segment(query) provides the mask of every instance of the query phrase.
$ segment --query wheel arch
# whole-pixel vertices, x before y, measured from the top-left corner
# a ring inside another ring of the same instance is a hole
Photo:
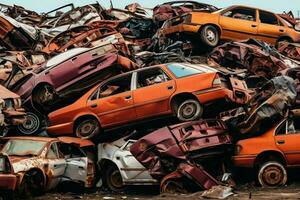
[[[265,161],[271,160],[275,160],[280,162],[281,163],[286,167],[287,163],[286,159],[283,153],[279,151],[275,150],[270,150],[262,152],[256,156],[253,166],[253,167],[257,169],[259,166],[259,164]]]
[[[172,112],[176,111],[174,109],[174,105],[177,106],[178,106],[179,103],[187,99],[192,99],[196,100],[201,103],[200,101],[194,94],[186,92],[182,92],[184,93],[179,93],[172,96],[169,103],[170,109],[172,109]]]
[[[95,114],[90,113],[86,114],[88,113],[74,117],[76,118],[73,120],[73,131],[75,131],[76,127],[80,121],[87,119],[92,119],[90,118],[95,119],[98,121],[98,122],[101,128],[101,123],[99,119]]]
[[[38,173],[42,174],[44,182],[44,186],[45,188],[47,184],[46,180],[47,182],[48,178],[47,176],[43,171],[43,170],[37,167],[32,167],[34,168],[31,168],[23,172],[21,177],[19,181],[19,184],[21,184],[25,175],[26,174],[33,171],[37,171]],[[20,174],[19,172],[18,174]]]
[[[198,33],[200,33],[204,27],[209,25],[214,26],[217,30],[219,34],[219,38],[221,38],[222,32],[222,28],[217,24],[211,23],[207,23],[202,25],[201,26],[198,31]]]
[[[54,86],[50,83],[45,81],[42,82],[39,82],[33,89],[31,95],[31,103],[32,107],[36,110],[40,110],[36,107],[35,102],[34,95],[38,89],[39,89],[43,86],[46,85],[50,85],[52,87]]]

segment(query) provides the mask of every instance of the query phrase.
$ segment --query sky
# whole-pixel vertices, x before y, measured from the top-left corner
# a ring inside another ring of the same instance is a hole
[[[257,7],[268,10],[278,13],[282,13],[284,11],[288,11],[292,10],[297,17],[300,9],[300,0],[200,0],[199,2],[207,3],[221,8],[226,7],[232,5],[245,5]],[[11,5],[13,4],[20,5],[28,9],[33,10],[39,13],[46,12],[66,4],[72,3],[76,6],[78,6],[96,2],[96,0],[0,0],[0,3]],[[131,3],[136,2],[148,8],[152,8],[157,5],[171,0],[112,0],[114,7],[119,8],[123,8],[127,5]],[[108,8],[110,5],[110,0],[98,0],[104,7]]]

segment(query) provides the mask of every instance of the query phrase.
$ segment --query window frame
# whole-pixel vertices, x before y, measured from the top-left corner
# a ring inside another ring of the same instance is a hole
[[[114,77],[104,82],[98,86],[90,96],[89,95],[88,101],[93,101],[102,99],[107,98],[113,96],[115,95],[113,95],[101,98],[99,98],[99,96],[101,88],[102,87],[104,86],[110,82],[116,80],[116,79],[124,77],[128,75],[131,75],[130,84],[130,90],[128,91],[132,91],[133,89],[133,84],[134,78],[133,80],[134,75],[133,77],[133,72],[130,73],[121,75],[122,76]],[[92,97],[95,95],[97,95],[95,99]],[[114,94],[117,95],[122,93],[117,93],[119,94]]]
[[[229,18],[237,20],[241,20],[249,22],[257,22],[258,20],[258,13],[256,8],[241,7],[239,6],[237,7],[231,7],[227,9],[224,10],[220,15],[223,17]],[[230,11],[236,9],[241,9],[250,10],[254,10],[255,16],[254,21],[243,19],[236,18],[225,16],[224,14],[228,12],[229,11]]]
[[[165,83],[169,81],[171,81],[174,79],[160,66],[152,66],[154,67],[150,67],[145,69],[139,70],[134,72],[133,76],[134,78],[133,83],[135,83],[131,86],[133,86],[133,90],[136,90],[149,87],[150,86],[138,87],[137,88],[138,82],[138,73],[148,70],[149,70],[153,69],[158,68],[167,76],[169,80],[168,80],[162,83]],[[158,84],[153,84],[156,85]],[[154,85],[149,85],[152,86]]]
[[[57,159],[61,159],[60,152],[59,154],[58,144],[57,143],[59,142],[52,142],[49,146],[49,147],[45,155],[45,158],[52,160]],[[52,145],[56,145],[56,151],[55,149],[56,153],[55,151],[57,158],[49,158],[48,155],[49,151],[50,153],[51,147]]]
[[[258,10],[259,16],[259,23],[269,25],[280,26],[284,26],[282,22],[281,23],[280,19],[276,16],[277,15],[271,12],[262,10]],[[267,13],[273,15],[277,20],[278,24],[275,24],[265,23],[261,21],[261,12]]]

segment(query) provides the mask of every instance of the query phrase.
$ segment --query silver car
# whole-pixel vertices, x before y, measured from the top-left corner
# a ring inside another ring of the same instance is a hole
[[[103,143],[98,145],[98,165],[100,172],[103,176],[103,183],[111,190],[117,192],[123,190],[126,186],[131,185],[154,185],[158,184],[158,181],[152,178],[149,173],[135,158],[130,151],[130,146],[137,140],[127,140],[127,141],[123,138],[111,143]]]

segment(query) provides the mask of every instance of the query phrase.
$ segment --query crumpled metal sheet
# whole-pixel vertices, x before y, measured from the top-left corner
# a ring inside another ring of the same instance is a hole
[[[247,105],[230,111],[226,112],[220,114],[221,119],[225,121],[228,125],[229,129],[237,133],[237,138],[252,137],[256,136],[263,133],[273,126],[273,124],[287,115],[289,110],[295,102],[297,96],[297,92],[295,82],[292,78],[285,76],[276,77],[269,81],[263,86],[256,91],[256,94],[252,97]]]
[[[179,169],[180,163],[190,162],[194,163],[202,159],[206,159],[207,154],[210,152],[212,157],[214,156],[221,155],[230,150],[230,146],[232,145],[230,136],[227,133],[227,129],[221,121],[211,120],[202,120],[204,121],[189,122],[159,129],[141,138],[131,146],[130,150],[134,157],[146,168],[147,168],[152,176],[157,179],[161,179],[165,176]]]
[[[280,42],[278,45],[278,51],[282,54],[290,58],[295,60],[300,61],[300,45],[298,43],[294,43]]]
[[[207,4],[201,3],[194,1],[170,1],[172,2],[167,2],[157,6],[153,9],[153,19],[157,24],[162,25],[163,22],[172,18],[194,10],[200,11],[213,12],[218,10],[218,8],[214,6]]]
[[[256,75],[264,77],[270,79],[280,74],[280,72],[286,69],[297,66],[297,63],[294,62],[283,57],[278,53],[276,49],[271,47],[264,42],[252,39],[238,42],[229,42],[215,48],[209,57],[221,66],[224,67],[229,68],[233,70],[238,69],[247,69],[249,75]]]

